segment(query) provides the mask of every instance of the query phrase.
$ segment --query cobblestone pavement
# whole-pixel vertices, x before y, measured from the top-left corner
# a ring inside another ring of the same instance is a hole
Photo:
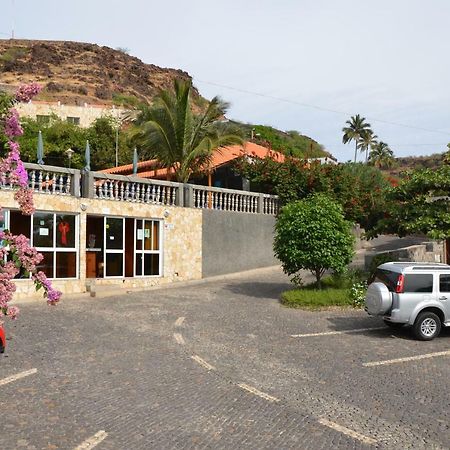
[[[281,449],[450,448],[450,355],[443,354],[424,359],[369,366],[365,364],[450,350],[450,333],[426,343],[413,340],[407,330],[394,332],[360,311],[346,310],[308,312],[283,308],[277,301],[280,293],[290,286],[278,270],[270,269],[225,280],[99,299],[67,299],[54,309],[36,303],[23,305],[19,321],[5,323],[9,338],[7,354],[0,356],[0,449],[61,449],[94,448],[87,441],[101,431],[107,432],[97,449]],[[363,330],[354,332],[297,337],[292,336],[343,330]],[[5,378],[36,369],[22,378],[6,383]]]

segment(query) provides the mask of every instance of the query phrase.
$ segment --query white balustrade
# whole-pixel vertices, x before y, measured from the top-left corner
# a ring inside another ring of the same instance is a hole
[[[32,190],[39,193],[53,195],[75,195],[72,191],[72,186],[75,186],[75,182],[73,178],[77,177],[77,187],[79,186],[80,174],[79,170],[48,166],[42,166],[35,164],[30,164],[26,163],[25,167],[28,173],[28,187]],[[12,182],[7,174],[4,179],[0,182],[0,189],[13,189],[18,188],[16,184]]]

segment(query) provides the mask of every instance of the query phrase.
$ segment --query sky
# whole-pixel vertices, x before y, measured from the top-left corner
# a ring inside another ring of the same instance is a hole
[[[14,28],[15,38],[83,41],[116,48],[121,46],[145,62],[164,67],[178,68],[188,72],[202,95],[208,98],[218,95],[231,104],[227,117],[244,122],[270,125],[283,130],[296,130],[315,139],[341,161],[353,159],[354,145],[342,145],[342,128],[351,115],[360,114],[365,117],[380,140],[387,142],[397,156],[422,155],[443,152],[450,140],[450,0],[379,0],[375,1],[347,0],[187,0],[76,0],[0,0],[0,38],[9,38]]]

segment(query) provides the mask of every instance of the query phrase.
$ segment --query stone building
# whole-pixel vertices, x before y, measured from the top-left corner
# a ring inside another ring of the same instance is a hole
[[[93,285],[98,289],[143,288],[181,280],[195,280],[203,277],[276,264],[272,249],[273,228],[278,205],[276,197],[271,195],[95,172],[81,172],[75,169],[26,164],[29,176],[29,187],[34,190],[36,212],[31,216],[23,216],[18,209],[13,190],[7,183],[0,185],[0,228],[25,235],[44,257],[38,269],[44,271],[53,281],[56,288],[67,294],[82,293]],[[30,279],[23,274],[17,281],[17,298],[37,295]]]

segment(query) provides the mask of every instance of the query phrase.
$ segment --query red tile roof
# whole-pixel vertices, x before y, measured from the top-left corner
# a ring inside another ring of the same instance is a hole
[[[268,156],[274,160],[280,162],[284,162],[285,156],[281,153],[251,142],[245,142],[244,145],[235,145],[221,148],[213,153],[211,164],[211,170],[214,170],[231,161],[245,155],[257,157],[262,159]],[[137,176],[145,178],[151,178],[166,179],[169,173],[169,179],[174,169],[161,168],[157,169],[157,160],[149,160],[138,163],[138,171]],[[132,164],[101,170],[105,173],[118,174],[131,175],[134,168]]]

